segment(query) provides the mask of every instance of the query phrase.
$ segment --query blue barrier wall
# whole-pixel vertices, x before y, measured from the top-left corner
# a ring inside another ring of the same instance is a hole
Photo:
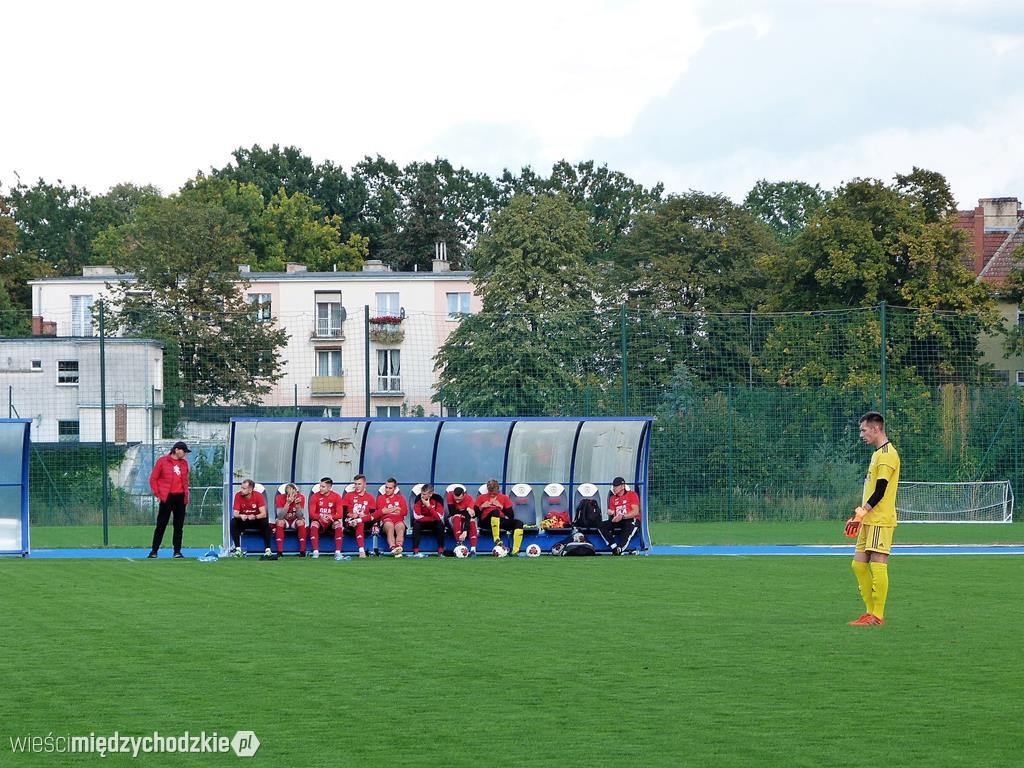
[[[24,556],[29,553],[29,481],[30,419],[0,419],[0,555],[13,555]]]

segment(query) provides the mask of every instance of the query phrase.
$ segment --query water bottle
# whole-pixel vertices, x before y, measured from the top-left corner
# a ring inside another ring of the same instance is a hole
[[[215,545],[211,544],[206,553],[199,557],[198,560],[202,562],[215,562],[219,560],[219,554]]]

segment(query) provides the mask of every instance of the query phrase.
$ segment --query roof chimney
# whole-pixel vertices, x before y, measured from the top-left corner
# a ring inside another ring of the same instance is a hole
[[[286,263],[286,273],[307,272],[307,266],[303,264],[295,263]]]
[[[362,266],[362,272],[385,272],[390,271],[390,268],[385,265],[381,259],[367,259]]]
[[[450,271],[450,264],[447,255],[447,247],[446,242],[442,241],[435,242],[435,250],[432,265],[433,272],[446,272]]]
[[[250,264],[239,264],[238,269],[239,273],[248,274],[251,270]]]
[[[984,210],[985,229],[989,230],[998,229],[1011,230],[1017,228],[1019,203],[1017,197],[1002,197],[1000,198],[983,198],[978,201]]]

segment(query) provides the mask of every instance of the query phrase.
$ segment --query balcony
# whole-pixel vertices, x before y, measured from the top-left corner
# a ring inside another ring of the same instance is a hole
[[[315,343],[339,343],[345,340],[342,324],[318,323],[310,333],[310,339]]]
[[[311,396],[345,396],[344,376],[313,376],[311,379]]]
[[[404,330],[402,326],[405,316],[404,310],[398,315],[378,315],[369,319],[369,337],[372,342],[385,346],[394,346],[400,344],[404,339]]]

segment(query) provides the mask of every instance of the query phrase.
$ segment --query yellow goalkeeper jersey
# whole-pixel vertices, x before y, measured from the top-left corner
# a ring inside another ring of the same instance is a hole
[[[877,479],[887,480],[887,486],[883,497],[863,519],[863,524],[891,527],[897,526],[895,501],[900,472],[900,458],[894,446],[889,441],[876,450],[872,455],[863,489],[862,504],[866,503],[874,492]]]

